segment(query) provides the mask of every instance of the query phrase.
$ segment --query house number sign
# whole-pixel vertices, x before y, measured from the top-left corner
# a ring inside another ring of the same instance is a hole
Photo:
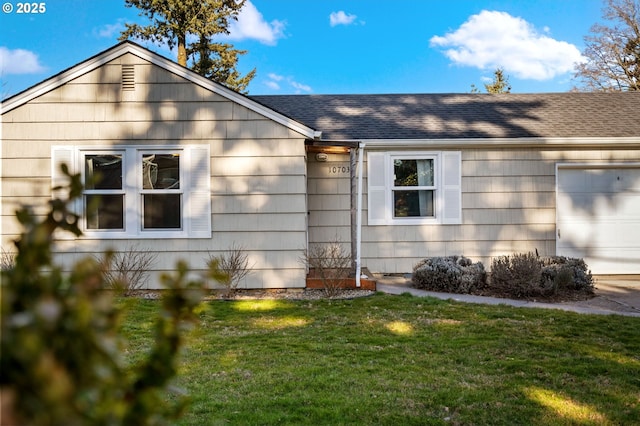
[[[326,166],[328,167],[329,174],[345,175],[349,175],[350,171],[350,167],[348,163],[343,163],[345,164],[334,164]]]

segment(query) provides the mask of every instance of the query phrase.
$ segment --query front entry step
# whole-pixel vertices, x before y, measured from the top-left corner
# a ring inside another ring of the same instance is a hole
[[[370,278],[361,278],[360,281],[361,286],[356,288],[356,281],[355,277],[350,277],[339,279],[329,280],[325,283],[322,278],[318,277],[315,271],[311,270],[307,276],[306,281],[306,288],[311,289],[324,289],[325,287],[345,289],[356,289],[376,291],[376,281]],[[372,275],[364,273],[368,276]]]

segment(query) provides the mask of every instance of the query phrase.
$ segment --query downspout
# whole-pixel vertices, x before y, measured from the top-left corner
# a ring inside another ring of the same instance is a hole
[[[363,187],[363,166],[365,143],[360,141],[358,148],[358,170],[357,193],[357,216],[356,221],[357,225],[356,238],[356,269],[355,276],[357,288],[361,287],[361,276],[362,272],[361,259],[362,223],[362,209]]]

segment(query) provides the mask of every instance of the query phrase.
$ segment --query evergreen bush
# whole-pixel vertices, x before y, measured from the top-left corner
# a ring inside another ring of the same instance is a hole
[[[548,297],[560,294],[574,293],[593,294],[594,290],[593,278],[584,260],[575,258],[569,258],[560,256],[540,257],[532,253],[521,253],[508,256],[493,258],[489,283],[489,289],[507,297],[519,298],[540,297]]]
[[[593,277],[587,265],[583,259],[560,256],[540,257],[542,268],[542,279],[549,282],[553,282],[557,291],[568,290],[572,290],[592,294],[595,290]]]
[[[470,259],[463,256],[449,256],[447,257],[436,257],[424,259],[414,266],[412,277],[413,286],[419,289],[442,292],[447,292],[463,294],[473,293],[485,287],[486,283],[486,273],[484,267],[481,262],[473,263]]]
[[[502,295],[515,298],[524,298],[534,296],[549,295],[553,290],[542,284],[546,283],[541,279],[542,275],[542,267],[537,257],[532,253],[521,253],[508,256],[502,256],[493,258],[489,283],[488,287]]]

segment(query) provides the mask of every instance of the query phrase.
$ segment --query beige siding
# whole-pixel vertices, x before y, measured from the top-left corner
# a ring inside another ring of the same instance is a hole
[[[464,255],[483,262],[488,269],[493,257],[518,252],[538,251],[540,255],[555,255],[555,167],[558,162],[595,163],[629,161],[640,161],[640,153],[636,150],[594,149],[470,149],[462,150],[462,225],[367,226],[366,175],[364,187],[362,246],[362,264],[373,272],[398,273],[409,273],[415,264],[424,257],[452,255]],[[348,155],[338,157],[330,155],[328,163],[317,163],[310,157],[309,173],[310,241],[329,241],[337,233],[345,241],[349,241],[349,192],[348,177],[330,175],[327,168],[334,162],[348,165]]]
[[[350,191],[349,154],[328,154],[327,161],[321,162],[317,161],[314,153],[309,153],[308,168],[309,244],[326,244],[338,241],[348,245],[351,239],[350,222]]]
[[[153,275],[168,269],[179,259],[187,260],[195,269],[202,269],[208,256],[217,255],[235,244],[246,249],[253,271],[241,286],[249,288],[304,287],[306,271],[299,259],[307,242],[306,157],[303,136],[248,109],[133,55],[128,54],[104,65],[3,115],[2,174],[2,247],[8,251],[21,230],[13,216],[14,209],[25,203],[36,205],[36,214],[44,214],[43,206],[51,195],[50,165],[51,147],[57,145],[94,146],[186,144],[209,144],[211,156],[212,222],[212,239],[174,240],[161,243],[148,240],[87,240],[58,242],[56,250],[59,259],[67,266],[84,256],[98,253],[107,248],[123,250],[133,245],[156,252],[158,256]],[[121,67],[123,63],[135,65],[135,92],[121,91]]]

